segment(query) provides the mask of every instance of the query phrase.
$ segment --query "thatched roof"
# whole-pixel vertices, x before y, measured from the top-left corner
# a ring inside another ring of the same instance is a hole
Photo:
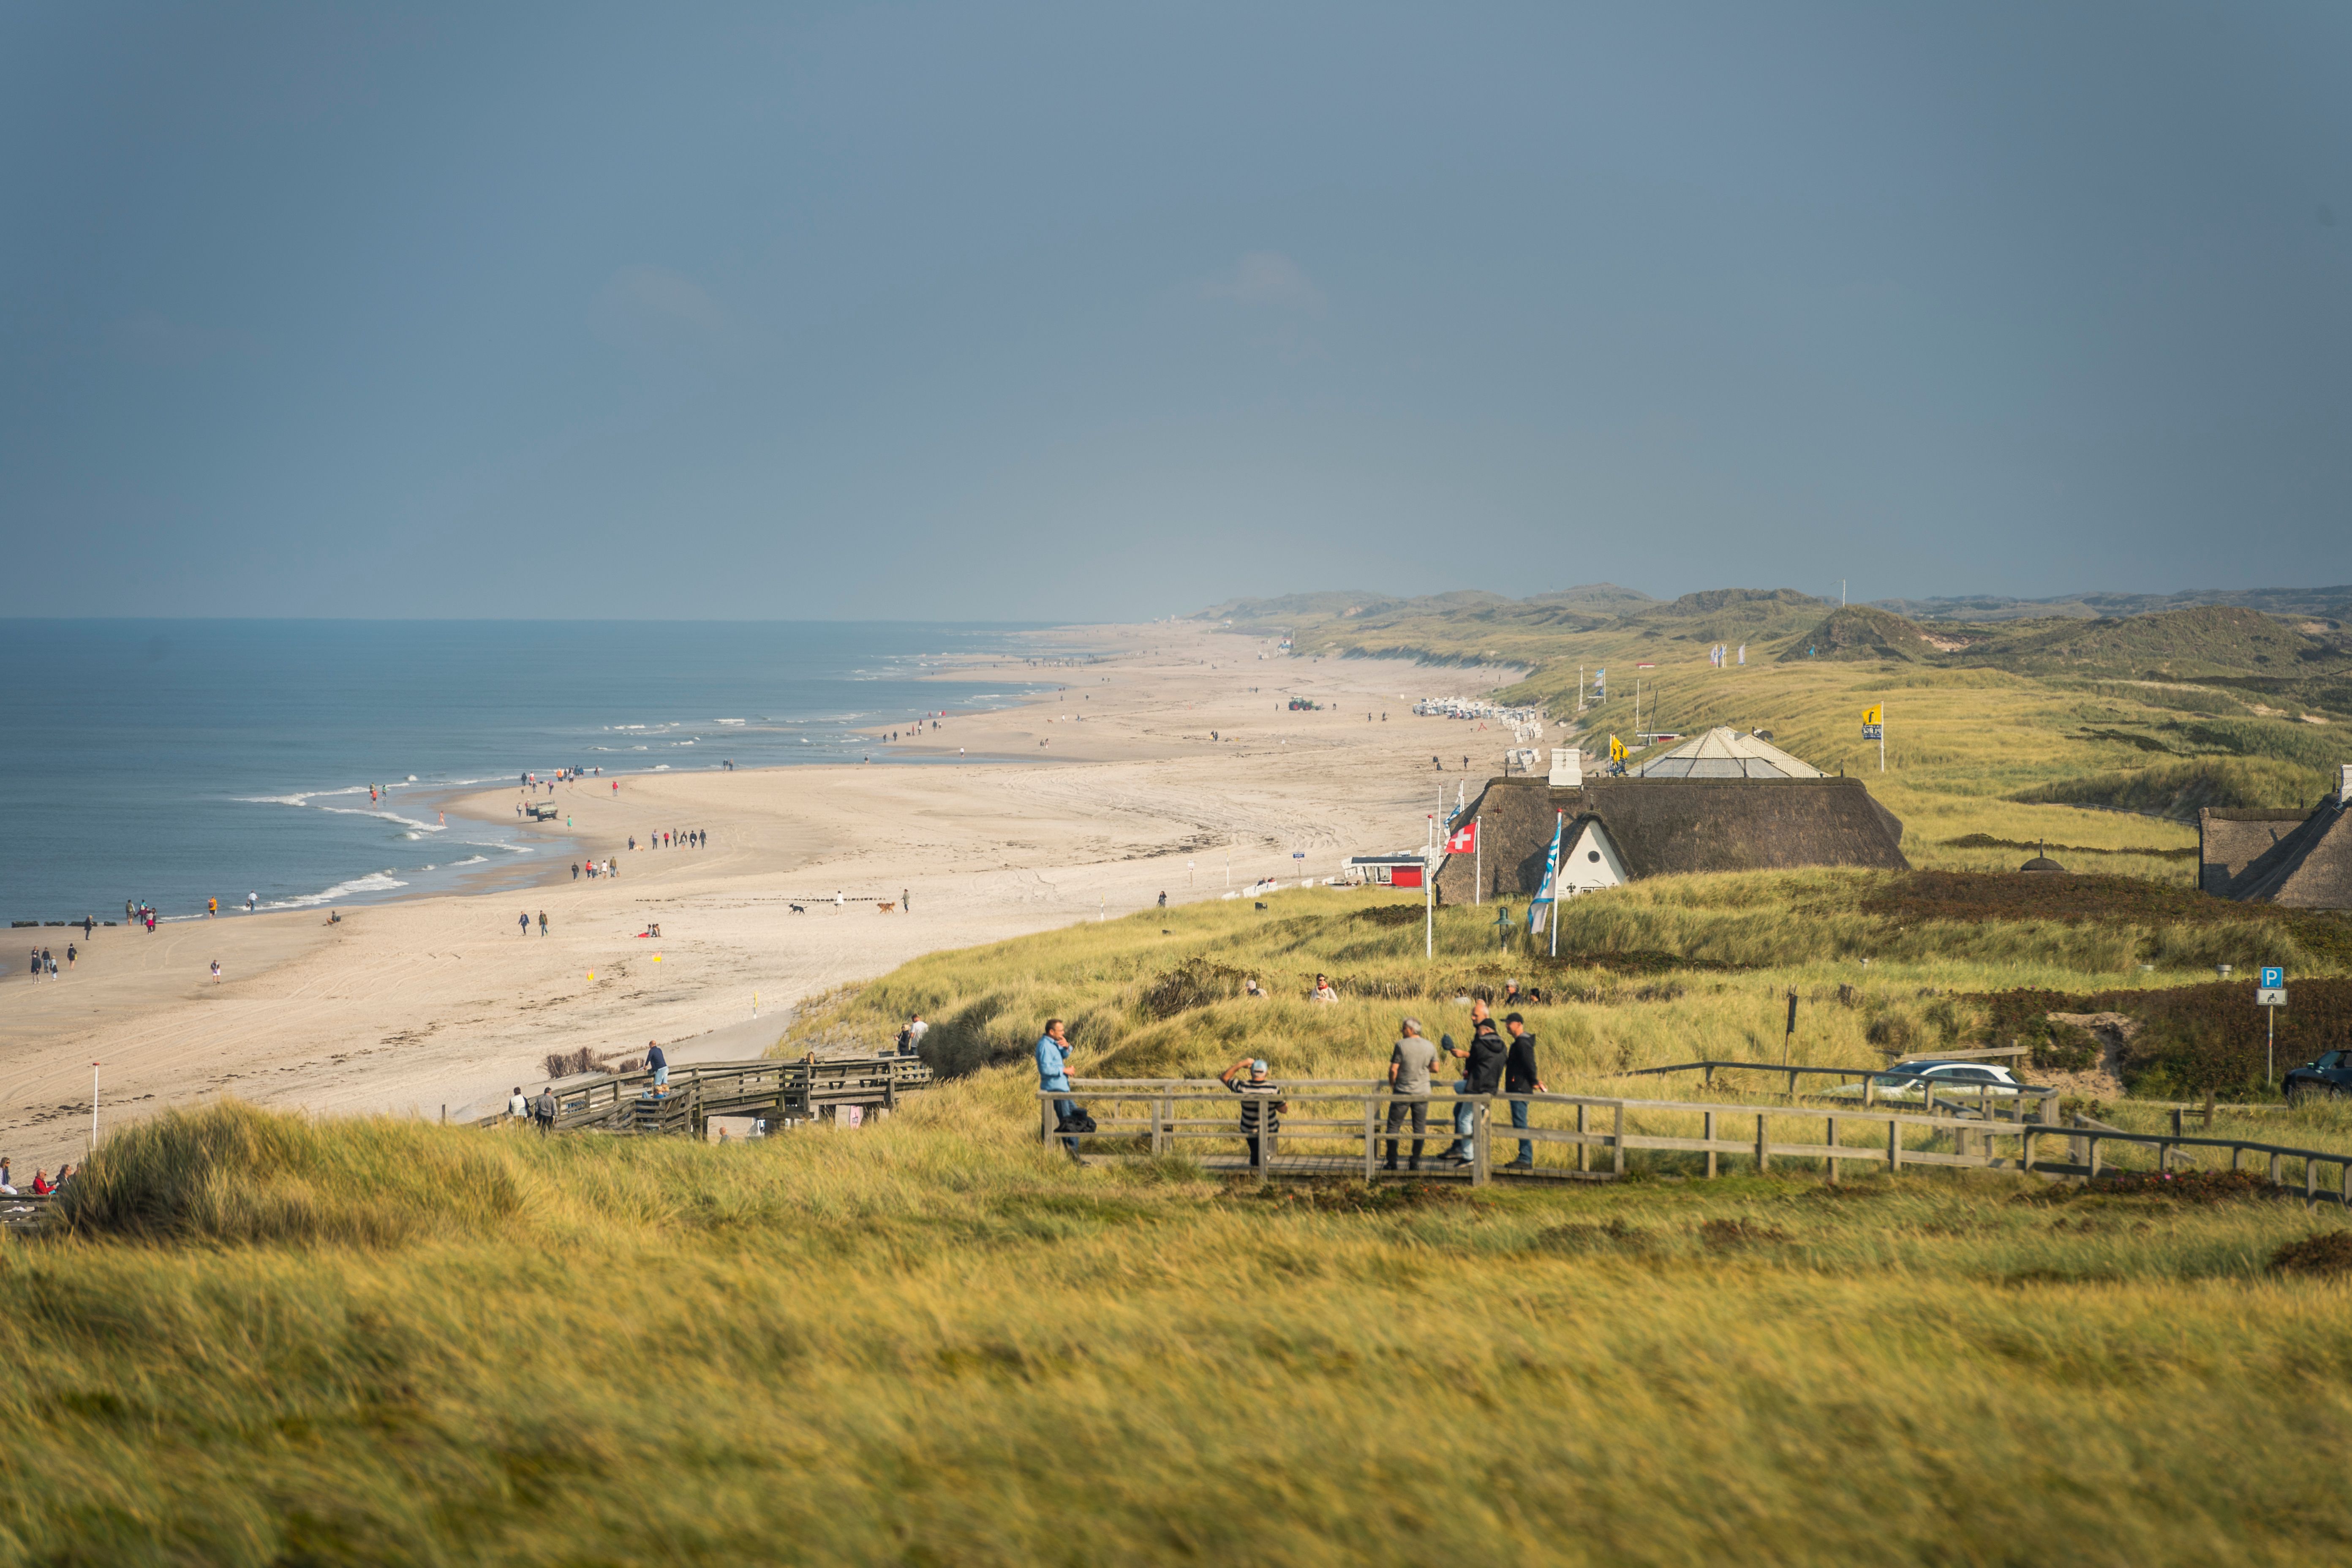
[[[1822,771],[1758,738],[1728,727],[1717,727],[1639,766],[1638,772],[1643,778],[1729,778],[1787,779],[1823,777]]]
[[[1838,866],[1908,869],[1900,847],[1902,824],[1872,798],[1861,778],[1756,779],[1588,778],[1580,789],[1554,789],[1542,779],[1492,780],[1471,809],[1480,823],[1486,897],[1532,892],[1539,886],[1556,821],[1564,814],[1569,843],[1587,818],[1599,821],[1631,878],[1718,871]],[[1444,861],[1437,882],[1440,902],[1470,903],[1473,897],[1474,857],[1456,855]]]
[[[2232,879],[2222,894],[2235,900],[2279,904],[2291,907],[2338,909],[2352,908],[2352,808],[2337,798],[2322,805]]]
[[[2302,810],[2208,808],[2199,812],[2200,862],[2200,886],[2207,892],[2227,897],[2231,885],[2252,865],[2303,824],[2311,813]]]

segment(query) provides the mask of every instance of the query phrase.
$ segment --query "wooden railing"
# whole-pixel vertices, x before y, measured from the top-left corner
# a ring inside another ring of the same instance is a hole
[[[1703,1060],[1620,1072],[1615,1077],[1654,1076],[1686,1072],[1703,1072],[1705,1086],[1712,1088],[1717,1072],[1733,1070],[1787,1077],[1786,1096],[1796,1100],[1800,1077],[1836,1077],[1841,1087],[1856,1077],[1862,1080],[1862,1106],[1875,1106],[1879,1087],[1888,1079],[1920,1085],[1923,1103],[1937,1103],[1954,1110],[1969,1110],[1980,1118],[1988,1117],[1992,1107],[2005,1100],[2054,1101],[2060,1091],[2042,1086],[1965,1085],[1944,1077],[1906,1070],[1901,1064],[1877,1068],[1770,1064],[1748,1061]],[[2010,1054],[2005,1050],[1969,1054],[1987,1056]]]
[[[932,1071],[917,1058],[891,1055],[813,1060],[762,1059],[671,1067],[664,1093],[655,1094],[652,1070],[589,1074],[558,1081],[551,1088],[558,1104],[554,1130],[656,1133],[698,1133],[712,1115],[763,1115],[776,1121],[808,1117],[824,1106],[855,1105],[895,1109],[900,1096],[929,1086]],[[510,1120],[502,1113],[477,1121],[477,1126],[497,1126]]]
[[[2077,1118],[2074,1124],[1900,1111],[1675,1101],[1530,1092],[1475,1094],[1433,1089],[1425,1097],[1428,1144],[1452,1142],[1455,1109],[1468,1108],[1471,1155],[1458,1171],[1481,1186],[1497,1175],[1606,1180],[1625,1174],[1633,1151],[1698,1154],[1694,1173],[1716,1178],[1728,1158],[1769,1173],[1776,1160],[1805,1162],[1836,1183],[1843,1166],[1856,1163],[1896,1173],[1913,1165],[2015,1170],[2053,1177],[2095,1178],[2130,1171],[2111,1157],[2119,1149],[2153,1151],[2155,1173],[2178,1172],[2198,1151],[2229,1152],[2228,1170],[2241,1170],[2248,1154],[2265,1159],[2271,1184],[2285,1186],[2291,1163],[2310,1203],[2324,1195],[2352,1208],[2352,1154],[2231,1139],[2133,1132]],[[1134,1155],[1170,1156],[1186,1141],[1240,1142],[1239,1096],[1214,1079],[1072,1079],[1070,1089],[1038,1089],[1040,1141],[1064,1140],[1075,1153],[1088,1143],[1127,1141]],[[1275,1133],[1261,1136],[1260,1174],[1357,1173],[1372,1182],[1382,1173],[1384,1146],[1414,1141],[1408,1113],[1393,1134],[1386,1125],[1389,1106],[1412,1104],[1376,1080],[1282,1080],[1275,1096],[1288,1105]],[[1057,1123],[1056,1100],[1085,1101],[1097,1124],[1091,1132],[1075,1132]],[[1533,1168],[1498,1167],[1491,1157],[1496,1142],[1533,1145]],[[1822,1123],[1820,1142],[1788,1141],[1784,1132],[1790,1122]],[[1696,1117],[1699,1137],[1657,1130],[1661,1119],[1687,1125]],[[1527,1106],[1525,1128],[1496,1111],[1517,1104]],[[1728,1125],[1753,1121],[1753,1135],[1721,1136]],[[2318,1173],[2331,1165],[2339,1173],[2333,1188],[2321,1188]],[[1304,1108],[1351,1107],[1349,1114],[1300,1114]],[[1229,1168],[1238,1163],[1230,1155],[1203,1163]],[[2047,1117],[2056,1103],[2045,1097],[2036,1108]]]

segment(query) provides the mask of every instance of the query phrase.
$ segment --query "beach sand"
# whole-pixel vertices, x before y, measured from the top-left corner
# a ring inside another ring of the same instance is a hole
[[[515,1084],[535,1091],[550,1052],[635,1053],[657,1038],[681,1061],[760,1055],[801,999],[882,973],[910,957],[1152,906],[1222,894],[1261,877],[1333,876],[1349,855],[1420,846],[1438,800],[1496,772],[1507,734],[1408,713],[1420,696],[1482,691],[1511,672],[1424,669],[1399,662],[1271,657],[1273,644],[1188,625],[1038,633],[1041,658],[1077,648],[1111,650],[1091,666],[975,666],[960,676],[1064,680],[1065,689],[1019,708],[948,719],[940,731],[874,748],[869,764],[625,775],[563,785],[553,798],[576,826],[550,825],[551,847],[619,858],[619,878],[572,880],[566,853],[551,881],[517,892],[427,897],[347,909],[336,927],[318,910],[99,931],[72,974],[54,984],[18,980],[0,992],[0,1143],[22,1174],[84,1155],[90,1125],[91,1063],[100,1063],[101,1122],[223,1094],[321,1112],[488,1113]],[[707,830],[709,847],[628,851],[657,829]],[[517,791],[469,795],[451,809],[510,820]],[[1325,702],[1320,713],[1285,710],[1294,694]],[[37,932],[62,957],[61,931]]]

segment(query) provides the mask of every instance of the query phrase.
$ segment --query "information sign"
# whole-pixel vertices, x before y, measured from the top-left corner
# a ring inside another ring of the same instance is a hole
[[[2263,989],[2279,989],[2284,987],[2284,966],[2263,966],[2260,971],[2259,986]]]

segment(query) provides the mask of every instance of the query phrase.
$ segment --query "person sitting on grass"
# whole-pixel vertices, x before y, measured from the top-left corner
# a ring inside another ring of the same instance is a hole
[[[1314,1002],[1325,1004],[1335,1004],[1339,998],[1327,975],[1318,973],[1316,978],[1316,984],[1311,998]]]
[[[30,1191],[37,1195],[47,1195],[55,1191],[54,1185],[47,1179],[44,1169],[37,1168],[37,1174]]]
[[[1240,1130],[1249,1149],[1250,1166],[1260,1170],[1264,1162],[1264,1140],[1279,1133],[1279,1114],[1287,1108],[1286,1101],[1278,1099],[1278,1087],[1267,1076],[1267,1063],[1263,1059],[1244,1057],[1218,1075],[1226,1088],[1243,1098],[1240,1109]],[[1236,1081],[1235,1075],[1246,1068],[1249,1076],[1245,1081]]]

